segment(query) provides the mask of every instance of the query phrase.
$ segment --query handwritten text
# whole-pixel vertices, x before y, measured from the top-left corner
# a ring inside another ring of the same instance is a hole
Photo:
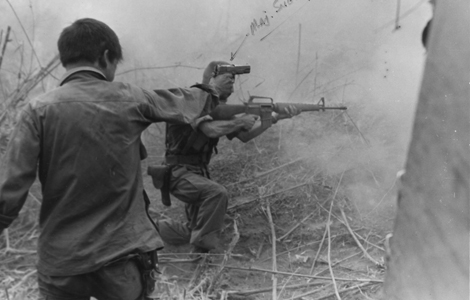
[[[274,0],[273,3],[273,7],[276,8],[276,12],[278,12],[284,8],[289,6],[289,5],[293,4],[294,0],[288,0],[284,1]]]
[[[250,26],[251,34],[254,35],[256,31],[260,28],[264,26],[270,26],[270,24],[268,16],[267,15],[263,18],[259,18],[259,24],[256,19],[253,19]]]

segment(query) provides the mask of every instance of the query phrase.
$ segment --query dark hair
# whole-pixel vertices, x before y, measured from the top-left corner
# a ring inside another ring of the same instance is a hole
[[[109,26],[102,22],[91,18],[86,18],[77,20],[69,26],[63,29],[58,41],[58,46],[61,62],[64,67],[69,64],[84,61],[92,63],[98,61],[101,67],[106,67],[106,64],[102,56],[105,50],[108,50],[109,60],[114,62],[123,60],[122,51],[118,38],[115,33]]]

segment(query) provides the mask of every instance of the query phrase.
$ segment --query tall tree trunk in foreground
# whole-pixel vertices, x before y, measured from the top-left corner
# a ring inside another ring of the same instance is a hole
[[[427,50],[427,57],[406,167],[398,197],[398,208],[393,237],[390,243],[391,254],[384,285],[385,299],[416,299],[423,300],[443,299],[447,300],[460,299],[469,299],[469,251],[470,151],[470,5],[468,0],[459,0],[445,1],[437,1],[431,27]]]

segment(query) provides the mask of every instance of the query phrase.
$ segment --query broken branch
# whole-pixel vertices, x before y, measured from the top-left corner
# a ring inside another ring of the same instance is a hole
[[[337,287],[336,282],[331,264],[331,241],[330,226],[331,214],[333,206],[334,200],[334,198],[331,202],[328,218],[327,226],[328,240],[328,265],[330,272],[331,277],[335,291],[337,299],[340,300],[341,300]]]
[[[313,212],[307,216],[299,222],[293,227],[285,234],[279,238],[278,237],[278,241],[282,241],[284,239],[288,236],[304,222],[312,216],[316,212]]]
[[[272,217],[270,206],[269,202],[267,202],[267,212],[269,223],[271,228],[272,240],[272,248],[273,256],[272,265],[272,269],[275,273],[277,271],[277,267],[276,248],[276,237],[274,223]],[[272,290],[272,296],[273,300],[277,300],[277,288],[276,290],[277,284],[277,277],[273,273],[272,279],[273,283]]]
[[[255,267],[246,268],[228,265],[224,266],[227,268],[245,271],[253,271],[271,273],[281,275],[301,277],[317,279],[330,280],[332,279],[330,277],[322,276],[314,276],[306,274],[292,273],[288,272],[276,271],[276,272],[271,270],[263,269]],[[337,282],[338,281],[342,281],[355,282],[353,281],[362,282],[368,282],[383,283],[383,281],[381,280],[362,278],[351,279],[347,278],[340,278],[336,277]],[[212,266],[220,266],[219,264],[209,263],[207,263],[207,265]]]
[[[381,265],[381,264],[369,255],[357,238],[355,234],[349,225],[345,214],[342,208],[340,206],[340,209],[342,216],[344,220],[344,223],[343,223],[347,228],[349,232],[354,239],[356,243],[363,252],[366,258],[367,258],[371,261],[376,265]]]
[[[10,30],[11,32],[11,27],[9,26],[8,25],[7,30],[5,41],[2,48],[2,52],[0,56],[0,69],[2,64],[3,59],[7,44],[10,40],[9,41]],[[0,46],[2,42],[0,38]]]
[[[328,228],[329,224],[327,224],[327,227],[325,227],[324,233],[320,244],[315,257],[310,270],[310,274],[312,275],[315,265],[321,250],[328,231]]]
[[[262,293],[273,291],[271,287],[268,288],[264,288],[252,290],[244,291],[229,291],[228,294],[231,294],[239,296],[247,296]],[[277,289],[296,289],[304,287],[320,285],[323,285],[323,283],[313,282],[309,283],[299,284],[287,286],[278,286]]]
[[[279,194],[284,192],[298,188],[309,184],[309,182],[305,182],[305,183],[300,184],[289,188],[283,189],[279,191],[266,195],[261,196],[250,199],[242,203],[231,205],[233,206],[228,207],[228,210],[231,210],[235,208],[243,205],[248,204],[257,200],[265,198]]]

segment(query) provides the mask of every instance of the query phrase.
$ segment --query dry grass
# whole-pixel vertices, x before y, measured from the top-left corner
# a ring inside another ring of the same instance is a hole
[[[224,231],[227,252],[223,255],[208,255],[195,263],[193,256],[170,249],[161,254],[162,274],[157,283],[156,293],[160,299],[270,299],[275,291],[278,299],[320,299],[330,296],[348,299],[365,299],[376,294],[383,276],[383,265],[375,263],[382,261],[383,253],[380,246],[382,235],[359,221],[360,213],[347,194],[348,178],[346,170],[335,167],[333,171],[328,168],[328,163],[347,155],[348,148],[337,141],[331,145],[326,143],[330,137],[344,135],[347,119],[332,114],[316,115],[315,121],[306,116],[271,129],[254,141],[244,144],[234,141],[222,140],[219,146],[219,154],[215,156],[211,168],[213,178],[227,187],[232,198],[228,215],[231,220]],[[39,195],[36,185],[20,217],[10,229],[10,249],[2,240],[0,248],[3,252],[0,270],[1,282],[0,295],[7,299],[37,299],[37,289],[34,262],[36,258],[34,251],[38,233],[36,220],[39,204],[32,195]],[[162,130],[153,129],[145,135],[151,159],[143,164],[156,163],[161,155]],[[364,148],[360,136],[349,134],[350,138],[340,140],[350,145],[355,143]],[[322,155],[316,152],[320,147],[313,143],[319,143],[330,151],[330,155]],[[172,214],[154,202],[152,209],[158,213]],[[306,126],[321,128],[322,132],[301,130]],[[309,155],[306,151],[309,147],[315,151]],[[152,190],[151,186],[146,181],[146,190]],[[276,269],[272,267],[272,261],[276,261]],[[302,147],[291,147],[303,143]],[[299,134],[303,141],[298,143]],[[296,126],[289,123],[296,122]]]
[[[0,298],[10,300],[37,299],[37,290],[35,262],[36,258],[36,245],[39,232],[37,221],[41,197],[35,196],[40,194],[38,185],[36,182],[30,191],[28,199],[20,215],[12,225],[0,238]],[[51,74],[59,65],[58,55],[54,57],[43,66],[38,66],[38,62],[31,60],[30,62],[26,59],[28,50],[25,46],[18,42],[9,38],[10,27],[5,35],[1,35],[0,42],[1,55],[0,66],[0,159],[5,151],[13,129],[16,123],[16,119],[24,104],[28,102],[31,95],[48,89],[49,80],[47,80]],[[17,47],[15,51],[8,51],[8,49]]]
[[[314,121],[307,115],[273,128],[256,140],[246,144],[222,140],[219,146],[219,154],[215,156],[211,168],[213,178],[227,187],[232,198],[228,215],[231,220],[224,231],[226,250],[225,255],[207,255],[196,263],[193,257],[176,249],[166,250],[161,256],[162,274],[157,283],[156,295],[161,299],[271,299],[277,292],[277,299],[325,299],[329,297],[342,297],[346,299],[367,299],[375,296],[380,287],[383,273],[381,242],[382,234],[360,222],[360,214],[354,202],[348,197],[347,186],[355,182],[347,176],[351,169],[360,169],[360,166],[347,165],[341,169],[335,159],[343,161],[351,149],[369,147],[361,142],[361,137],[348,132],[347,119],[337,114],[317,115]],[[38,229],[36,220],[40,201],[38,187],[34,186],[25,208],[9,230],[9,247],[1,240],[0,295],[2,299],[36,299],[38,295],[34,263]],[[162,148],[162,130],[153,129],[144,135],[151,158],[143,164],[155,163],[160,159]],[[164,210],[160,204],[154,203],[152,207],[156,217],[162,213],[175,215],[180,212]],[[315,130],[305,131],[305,127],[320,128],[320,132]],[[330,144],[332,136],[343,137]],[[152,190],[150,184],[146,181],[146,190]],[[321,153],[323,146],[330,153]]]
[[[247,144],[224,140],[219,145],[219,154],[214,157],[211,168],[212,177],[227,187],[231,196],[228,215],[236,223],[238,236],[228,223],[224,233],[227,245],[231,245],[225,256],[209,255],[195,264],[184,248],[170,248],[163,253],[165,258],[163,262],[164,270],[162,280],[167,286],[160,286],[160,299],[324,299],[337,296],[347,299],[367,299],[375,296],[380,288],[384,270],[383,262],[382,233],[364,225],[359,218],[360,213],[346,192],[349,184],[347,170],[335,173],[324,167],[326,163],[312,158],[313,154],[305,155],[305,148],[298,149],[302,157],[290,147],[297,136],[288,124],[283,127],[273,127],[266,134]],[[321,140],[325,136],[338,134],[345,130],[341,123],[348,121],[333,115],[323,115],[313,122],[314,127],[319,127],[335,117],[338,123],[323,127],[323,134],[313,131],[303,134],[303,141]],[[180,217],[182,207],[164,208],[158,204],[153,207],[156,218],[162,214],[168,217]],[[329,146],[338,155],[345,155],[345,146],[339,142]],[[351,140],[363,145],[360,136],[351,136]],[[310,122],[304,119],[298,121],[303,128]],[[149,146],[150,153],[159,150],[153,148]]]
[[[231,197],[227,225],[224,231],[226,253],[215,255],[209,254],[196,261],[182,249],[167,249],[161,255],[162,274],[157,283],[156,296],[162,299],[324,299],[328,298],[369,299],[375,295],[380,287],[383,274],[382,227],[379,231],[368,222],[363,211],[365,200],[358,197],[358,189],[363,189],[359,195],[373,202],[376,211],[377,203],[392,194],[389,173],[380,162],[386,154],[386,141],[373,134],[379,119],[368,116],[356,123],[357,114],[331,113],[308,113],[293,120],[283,121],[255,140],[246,144],[222,140],[211,167],[212,178],[227,187]],[[40,190],[37,183],[31,191],[30,196],[20,215],[0,241],[0,299],[38,299],[35,265],[35,249],[39,232],[37,220],[40,204]],[[56,56],[46,66],[25,74],[23,66],[19,66],[17,80],[1,80],[12,85],[2,87],[3,98],[0,104],[0,154],[4,150],[18,113],[32,91],[43,83],[45,78],[59,65]],[[163,131],[160,125],[151,127],[143,136],[149,151],[149,159],[143,162],[144,166],[159,162],[163,152]],[[155,218],[163,215],[179,217],[181,207],[164,208],[158,203],[153,203],[152,208]],[[147,177],[145,188],[149,191],[153,189]],[[2,78],[9,76],[1,73]]]

